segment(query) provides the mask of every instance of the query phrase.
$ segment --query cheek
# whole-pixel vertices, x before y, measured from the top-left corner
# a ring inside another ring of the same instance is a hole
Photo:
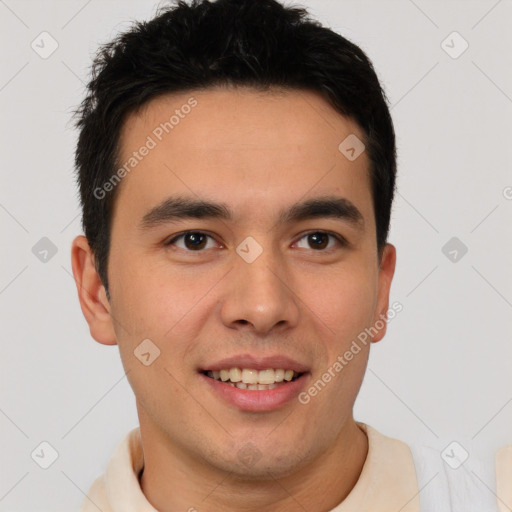
[[[112,264],[116,263],[116,274],[112,273],[111,288],[114,309],[112,313],[118,315],[120,320],[125,322],[131,338],[148,337],[162,338],[193,306],[198,301],[197,297],[200,292],[197,279],[191,281],[185,276],[177,272],[170,273],[167,267],[161,264],[155,266],[147,257],[145,263],[143,256],[138,257],[127,255],[122,261],[113,259]]]
[[[371,323],[376,304],[376,289],[367,269],[346,268],[322,277],[317,276],[304,283],[304,296],[309,298],[305,301],[314,313],[316,318],[322,321],[323,325],[329,327],[328,331],[333,338],[344,340],[355,336]]]
[[[120,353],[125,367],[132,368],[139,372],[140,363],[134,356],[134,352],[144,339],[149,339],[161,350],[156,363],[179,373],[185,365],[176,362],[186,362],[188,353],[194,350],[203,324],[215,303],[215,295],[207,293],[220,278],[216,275],[200,276],[197,272],[188,274],[181,270],[170,272],[167,264],[154,265],[150,263],[144,266],[140,263],[142,258],[137,258],[138,263],[125,260],[118,267],[118,271],[112,284],[112,316],[118,320],[116,328]]]
[[[179,383],[184,382],[187,354],[195,343],[196,337],[194,332],[190,330],[190,312],[201,296],[198,290],[190,289],[177,279],[173,280],[160,279],[158,272],[153,270],[145,275],[142,270],[133,268],[133,272],[119,272],[117,285],[113,299],[112,316],[118,319],[116,330],[121,360],[131,386],[136,396],[146,410],[158,410],[164,403],[187,404],[187,394]]]

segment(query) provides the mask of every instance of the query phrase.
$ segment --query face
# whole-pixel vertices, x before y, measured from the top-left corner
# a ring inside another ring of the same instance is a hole
[[[389,290],[394,269],[394,247],[388,244],[379,265],[369,172],[369,161],[365,152],[351,162],[337,147],[351,133],[363,141],[363,133],[355,123],[337,113],[316,93],[304,91],[272,91],[263,93],[245,88],[227,90],[221,88],[159,97],[125,120],[121,138],[120,165],[130,162],[119,186],[114,207],[108,268],[110,301],[102,300],[107,312],[101,327],[90,320],[92,335],[102,343],[117,343],[127,376],[136,396],[141,428],[172,445],[175,451],[219,469],[256,477],[271,469],[275,475],[285,475],[336,446],[353,419],[352,410],[366,367],[369,345],[359,343],[359,351],[348,361],[344,356],[363,330],[374,325],[388,309]],[[384,335],[385,326],[372,339],[377,342]],[[342,370],[334,362],[344,360]]]

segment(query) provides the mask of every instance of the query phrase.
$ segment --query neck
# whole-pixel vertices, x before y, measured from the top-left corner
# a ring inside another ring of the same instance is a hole
[[[160,512],[191,511],[212,512],[220,510],[227,512],[253,511],[262,512],[295,512],[300,509],[310,512],[321,512],[335,508],[347,497],[359,478],[368,452],[368,439],[351,417],[345,424],[333,446],[297,471],[284,477],[274,477],[270,469],[267,479],[250,480],[219,469],[203,460],[192,459],[189,453],[169,443],[169,438],[151,429],[145,429],[141,420],[141,436],[143,445],[145,464],[140,481],[142,491],[148,501]]]

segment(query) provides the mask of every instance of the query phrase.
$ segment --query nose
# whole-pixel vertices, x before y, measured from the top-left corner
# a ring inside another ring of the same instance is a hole
[[[249,324],[246,328],[251,329],[256,333],[264,335],[274,330],[284,331],[296,326],[299,319],[299,307],[300,301],[296,293],[293,289],[293,281],[289,270],[279,257],[269,249],[265,249],[258,258],[250,263],[237,255],[234,262],[234,268],[227,276],[228,281],[224,289],[224,294],[222,298],[221,315],[224,325],[230,328],[237,328]]]

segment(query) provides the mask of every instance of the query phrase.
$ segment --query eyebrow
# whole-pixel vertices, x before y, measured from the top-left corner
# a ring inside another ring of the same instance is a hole
[[[167,198],[144,215],[141,222],[140,227],[145,230],[170,222],[183,219],[218,219],[226,221],[233,221],[234,214],[225,203],[220,203],[187,197],[178,196]],[[295,203],[287,209],[280,211],[277,222],[283,224],[297,222],[315,218],[331,218],[346,221],[358,229],[364,231],[364,218],[359,209],[348,199],[336,196],[323,196]]]

